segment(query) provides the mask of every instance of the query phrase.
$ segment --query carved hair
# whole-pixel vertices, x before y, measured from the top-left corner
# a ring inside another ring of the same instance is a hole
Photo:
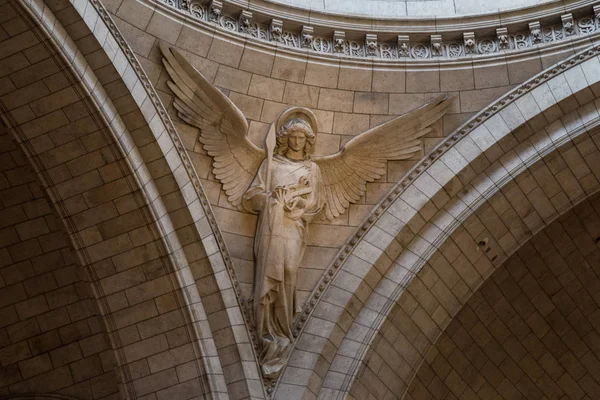
[[[276,146],[274,150],[274,154],[285,155],[288,149],[288,138],[290,130],[299,130],[303,132],[307,140],[304,149],[303,159],[309,159],[313,151],[316,140],[316,136],[309,124],[304,120],[300,118],[292,118],[285,123],[278,131],[276,137]]]

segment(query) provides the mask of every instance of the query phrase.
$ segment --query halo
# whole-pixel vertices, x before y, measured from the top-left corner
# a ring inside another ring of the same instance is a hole
[[[294,118],[299,118],[306,121],[309,125],[315,135],[318,133],[318,126],[316,117],[314,113],[307,108],[294,106],[296,107],[291,107],[282,112],[276,124],[276,132],[288,121]]]

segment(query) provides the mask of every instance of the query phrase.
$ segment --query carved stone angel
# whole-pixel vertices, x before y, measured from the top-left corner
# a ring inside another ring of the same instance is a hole
[[[213,171],[234,206],[259,215],[254,247],[255,263],[255,276],[253,294],[254,313],[258,340],[260,341],[260,361],[264,378],[276,378],[280,373],[291,351],[293,319],[300,309],[296,299],[296,281],[298,269],[306,247],[309,223],[316,217],[332,220],[345,212],[351,203],[356,202],[364,195],[367,182],[372,182],[385,174],[388,160],[408,159],[421,149],[420,137],[431,131],[431,125],[442,117],[450,105],[447,97],[442,96],[416,110],[375,127],[353,138],[337,153],[324,157],[313,157],[312,153],[318,131],[315,115],[308,109],[294,106],[283,112],[276,124],[272,125],[265,142],[265,149],[256,146],[248,139],[248,122],[240,110],[225,95],[209,82],[174,49],[162,47],[163,61],[171,80],[167,83],[175,95],[174,106],[182,120],[200,129],[200,140],[208,154],[213,158]]]

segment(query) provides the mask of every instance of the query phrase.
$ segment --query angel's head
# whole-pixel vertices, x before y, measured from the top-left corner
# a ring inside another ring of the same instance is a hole
[[[302,159],[309,159],[313,151],[316,140],[316,136],[308,123],[304,120],[300,118],[292,118],[283,125],[280,128],[277,133],[276,140],[275,154],[286,156],[291,152],[302,154]]]

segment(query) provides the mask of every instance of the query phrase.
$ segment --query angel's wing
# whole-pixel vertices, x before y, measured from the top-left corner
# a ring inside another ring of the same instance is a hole
[[[175,94],[174,106],[178,112],[178,116],[184,121],[200,129],[200,140],[208,154],[213,157],[213,172],[217,179],[221,182],[230,202],[235,206],[239,206],[243,195],[257,172],[262,161],[265,157],[265,152],[250,141],[247,135],[248,123],[242,112],[218,89],[206,80],[196,69],[192,67],[176,49],[168,47],[161,43],[161,50],[164,56],[163,63],[172,81],[167,82],[169,87]]]
[[[323,157],[315,157],[314,161],[319,165],[323,178],[326,201],[324,215],[329,221],[344,213],[350,204],[359,200],[366,190],[366,183],[371,182],[385,174],[388,160],[400,160],[409,158],[422,148],[419,138],[431,132],[431,125],[442,117],[450,105],[449,96],[440,96],[429,103],[409,113],[375,127],[362,133],[351,140],[337,153]]]

